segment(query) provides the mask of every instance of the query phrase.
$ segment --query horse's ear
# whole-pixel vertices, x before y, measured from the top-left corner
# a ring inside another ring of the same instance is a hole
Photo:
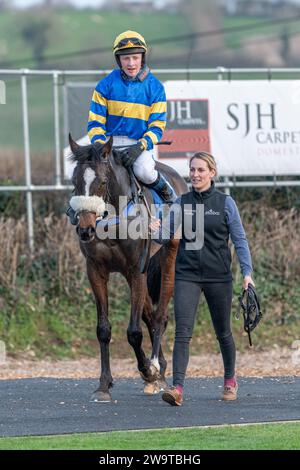
[[[110,155],[112,148],[113,142],[113,138],[114,137],[110,136],[109,140],[106,142],[102,150],[102,153],[106,156]]]
[[[78,150],[80,146],[74,141],[71,135],[71,133],[69,133],[69,143],[72,153],[75,154],[77,150]]]

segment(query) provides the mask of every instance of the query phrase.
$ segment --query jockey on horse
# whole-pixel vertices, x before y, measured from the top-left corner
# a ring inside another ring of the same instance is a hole
[[[142,35],[134,31],[126,31],[117,36],[114,42],[114,55],[119,68],[114,70],[97,84],[91,100],[88,125],[88,134],[92,144],[97,142],[102,144],[106,142],[109,136],[113,136],[113,145],[124,149],[122,154],[123,165],[127,168],[132,168],[134,174],[144,185],[155,190],[164,202],[170,205],[176,198],[174,191],[163,175],[155,169],[154,150],[154,145],[160,141],[166,124],[167,105],[165,91],[163,85],[150,71],[146,63],[146,55],[148,47]],[[75,212],[70,206],[66,213],[75,226],[77,222]]]

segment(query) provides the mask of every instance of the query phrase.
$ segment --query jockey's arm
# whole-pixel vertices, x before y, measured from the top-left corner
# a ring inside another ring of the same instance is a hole
[[[150,113],[148,121],[147,129],[140,140],[145,150],[150,150],[161,140],[164,130],[166,126],[167,110],[167,105],[165,91],[162,85],[155,97],[150,109]]]
[[[87,128],[89,137],[92,144],[96,142],[105,143],[107,139],[106,136],[106,129],[107,111],[108,107],[107,104],[107,100],[101,87],[101,81],[96,87],[94,91],[90,105],[88,124]]]

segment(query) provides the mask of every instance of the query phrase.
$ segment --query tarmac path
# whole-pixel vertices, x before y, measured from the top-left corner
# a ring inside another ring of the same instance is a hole
[[[90,401],[91,393],[97,388],[98,380],[91,379],[32,378],[0,381],[0,437],[12,436],[43,435],[108,431],[183,427],[213,425],[300,420],[300,377],[293,376],[277,377],[239,377],[239,399],[234,402],[224,402],[220,400],[223,381],[222,377],[202,378],[190,378],[186,380],[184,403],[182,407],[173,407],[162,401],[161,395],[147,396],[142,393],[143,384],[140,378],[118,379],[112,390],[112,403],[94,403]]]

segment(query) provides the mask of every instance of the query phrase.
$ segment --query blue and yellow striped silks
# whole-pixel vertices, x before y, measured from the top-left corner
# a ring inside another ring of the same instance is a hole
[[[152,149],[154,144],[158,143],[161,139],[166,125],[166,117],[167,109],[166,98],[164,88],[160,81],[153,75],[150,72],[144,81],[124,79],[120,71],[116,69],[98,83],[95,89],[91,100],[88,125],[88,134],[92,143],[99,141],[105,141],[108,136],[116,136],[120,135],[141,141],[147,150]]]

